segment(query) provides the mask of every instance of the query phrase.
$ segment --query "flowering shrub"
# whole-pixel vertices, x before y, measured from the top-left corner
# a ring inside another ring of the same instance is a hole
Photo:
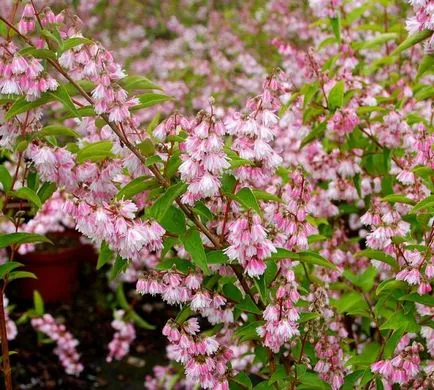
[[[152,73],[159,85],[142,75],[128,74],[120,62],[128,54],[109,50],[103,31],[87,36],[85,26],[67,12],[56,13],[44,5],[17,2],[0,15],[0,123],[2,214],[0,244],[7,262],[0,266],[3,293],[12,280],[32,276],[13,260],[16,254],[32,250],[35,243],[46,242],[45,233],[73,226],[99,249],[98,268],[109,268],[117,299],[113,339],[107,348],[107,362],[126,356],[139,328],[153,330],[152,319],[139,317],[125,295],[122,282],[136,284],[136,297],[148,293],[179,309],[177,316],[169,319],[162,332],[167,339],[168,366],[154,366],[154,376],[145,378],[146,389],[190,388],[239,389],[298,389],[383,388],[428,389],[434,387],[433,278],[434,222],[432,74],[434,67],[432,45],[434,8],[430,0],[410,1],[406,30],[407,7],[391,0],[365,1],[311,0],[308,6],[273,0],[259,9],[250,3],[240,10],[246,17],[237,36],[225,22],[226,10],[197,9],[198,19],[209,19],[209,28],[169,19],[166,27],[176,38],[149,43],[137,28],[122,38],[137,48],[151,50],[150,56],[131,62],[132,71]],[[79,341],[49,314],[44,314],[38,299],[26,315],[35,329],[58,343],[55,351],[68,374],[81,375]],[[5,341],[13,326],[0,298],[0,338]],[[5,388],[12,389],[7,342],[2,342]],[[187,73],[198,83],[191,86],[167,76],[182,70],[188,61]],[[248,52],[256,38],[262,46],[257,50],[264,64]],[[184,44],[192,54],[181,62]],[[99,24],[90,14],[87,29]],[[89,12],[83,1],[78,11]]]

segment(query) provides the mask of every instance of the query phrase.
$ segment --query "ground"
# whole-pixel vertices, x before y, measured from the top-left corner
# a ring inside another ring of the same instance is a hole
[[[80,271],[80,287],[71,303],[46,306],[45,311],[63,320],[68,329],[80,342],[78,349],[82,357],[82,362],[85,368],[79,377],[70,376],[65,373],[57,357],[53,352],[53,344],[38,345],[36,333],[29,323],[20,326],[17,338],[10,343],[10,348],[18,353],[10,357],[16,389],[53,389],[72,390],[98,388],[111,389],[143,389],[145,376],[150,373],[155,364],[164,363],[165,341],[161,333],[161,329],[170,313],[165,313],[166,309],[161,310],[155,309],[147,319],[158,327],[154,332],[137,328],[137,337],[132,346],[130,355],[119,362],[106,363],[105,359],[108,351],[107,347],[113,335],[114,331],[110,324],[112,319],[112,309],[109,302],[114,300],[114,296],[107,286],[106,279],[102,272],[96,272],[93,264],[82,264]],[[31,307],[31,303],[18,301],[12,296],[17,293],[11,288],[11,297],[13,302],[18,302],[11,316],[16,320],[27,308]],[[148,301],[148,306],[154,302]],[[144,317],[147,313],[141,312]]]

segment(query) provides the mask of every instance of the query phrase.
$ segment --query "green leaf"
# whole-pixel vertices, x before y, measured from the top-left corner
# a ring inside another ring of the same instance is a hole
[[[415,91],[414,97],[417,101],[421,101],[432,98],[434,95],[434,87],[427,85],[425,85],[416,92]],[[410,115],[412,114],[409,114],[410,118],[416,118],[417,122],[420,122],[420,120],[417,120],[417,117],[411,116]],[[423,118],[421,122],[425,121],[423,120]]]
[[[327,122],[321,122],[312,129],[305,137],[302,141],[300,148],[302,148],[310,143],[316,139],[321,138],[324,134],[326,130],[327,124]]]
[[[376,290],[376,295],[379,296],[379,295],[389,293],[393,291],[398,291],[402,294],[404,292],[408,290],[405,288],[409,286],[405,283],[405,282],[393,279],[389,279],[391,280],[385,280],[381,282],[378,286]]]
[[[160,261],[156,267],[159,270],[168,270],[173,268],[174,267],[179,271],[187,274],[193,271],[194,271],[195,267],[189,260],[184,259],[175,257],[176,258],[171,258]]]
[[[222,177],[221,182],[222,186],[221,188],[223,193],[227,195],[232,195],[235,189],[236,183],[237,182],[234,176],[233,175],[225,174]]]
[[[166,175],[168,178],[172,178],[178,171],[178,169],[182,162],[181,158],[179,157],[179,153],[172,155],[173,156],[167,161],[166,170]]]
[[[163,161],[160,156],[156,155],[155,155],[148,157],[146,160],[146,166],[149,166],[147,167],[154,165],[158,163],[163,163]]]
[[[392,256],[388,255],[382,251],[378,250],[368,249],[367,249],[359,251],[356,255],[357,256],[362,256],[366,257],[370,259],[375,259],[388,264],[392,266],[395,270],[399,269],[397,262]]]
[[[272,260],[288,259],[299,260],[299,255],[296,253],[283,248],[276,248],[276,252],[271,255],[269,259]]]
[[[17,262],[9,262],[9,261],[1,265],[0,266],[0,278],[3,278],[12,271],[17,268],[19,268],[25,266],[21,263]]]
[[[117,302],[121,308],[127,311],[130,309],[130,304],[129,306],[124,290],[123,285],[124,284],[120,283],[116,290],[116,296]]]
[[[148,157],[154,155],[155,151],[155,147],[150,139],[146,139],[139,144],[137,146],[143,156]]]
[[[153,106],[167,101],[173,99],[169,96],[161,94],[149,93],[145,93],[137,96],[140,102],[141,103],[137,105],[132,107],[131,110],[136,110]]]
[[[81,135],[74,130],[65,126],[61,125],[50,125],[43,128],[39,131],[38,135],[43,137],[50,136],[68,136],[77,138],[81,137],[79,136]]]
[[[395,40],[400,36],[396,33],[383,33],[377,35],[372,39],[356,45],[358,49],[368,49],[376,47],[385,43],[392,40]]]
[[[50,59],[54,61],[58,60],[55,54],[55,53],[50,50],[46,49],[39,49],[32,47],[28,47],[21,50],[20,49],[20,54],[24,56],[28,56],[29,55],[39,59]]]
[[[157,85],[147,78],[143,76],[133,75],[129,75],[120,80],[119,83],[122,87],[128,91],[137,90],[153,89],[157,89],[162,90],[162,88]]]
[[[334,110],[335,110],[342,107],[343,106],[344,96],[345,84],[343,80],[341,80],[336,83],[334,87],[330,90],[328,97],[328,103],[329,109]]]
[[[434,32],[434,31],[430,30],[424,30],[422,31],[414,34],[407,37],[392,53],[392,55],[396,55],[404,51],[422,41],[430,37]]]
[[[267,201],[272,201],[281,203],[282,202],[283,202],[281,198],[280,198],[276,195],[264,191],[258,190],[252,190],[252,192],[256,199]]]
[[[370,315],[369,308],[366,302],[362,297],[360,293],[351,292],[344,295],[337,300],[332,300],[332,305],[341,313],[347,313],[353,315],[368,317],[369,319]]]
[[[434,169],[433,169],[429,167],[422,166],[418,166],[412,169],[412,171],[418,176],[423,178],[427,180],[430,180],[432,175],[433,177],[434,175]]]
[[[248,188],[244,187],[236,194],[235,199],[247,210],[253,209],[258,215],[262,215],[262,211],[257,201],[255,196],[252,191]]]
[[[39,177],[36,171],[35,171],[31,169],[28,174],[27,179],[27,186],[33,190],[36,191],[36,190],[39,186]],[[40,197],[39,195],[38,193],[38,197]]]
[[[335,265],[317,253],[310,251],[299,252],[299,259],[300,261],[305,263],[318,265],[327,268],[335,270],[339,269],[335,266]]]
[[[37,290],[34,290],[33,294],[34,308],[36,313],[39,317],[43,315],[44,313],[44,303],[42,298],[40,294]]]
[[[167,212],[169,208],[177,198],[185,192],[188,186],[184,182],[179,182],[166,189],[165,191],[157,200],[151,207],[148,214],[159,221],[162,219]]]
[[[274,383],[284,380],[286,378],[288,378],[288,374],[287,374],[285,369],[283,365],[279,364],[276,368],[274,372],[268,382],[268,383],[271,387]]]
[[[8,279],[9,282],[18,279],[29,278],[33,279],[37,279],[37,277],[34,273],[26,271],[14,271],[9,274]]]
[[[248,375],[247,375],[243,372],[239,372],[238,374],[230,379],[230,381],[234,382],[240,385],[241,385],[243,388],[251,390],[253,386],[251,381]]]
[[[181,311],[178,314],[175,319],[175,321],[177,324],[181,324],[190,317],[195,315],[195,313],[191,310],[190,305],[185,305]]]
[[[418,69],[417,76],[416,74],[416,79],[418,79],[427,73],[433,74],[434,70],[434,55],[432,54],[425,54],[421,61],[420,62]]]
[[[133,180],[127,184],[120,190],[116,196],[117,199],[131,199],[136,195],[152,188],[158,186],[157,182],[153,179],[146,176],[142,176]]]
[[[362,289],[363,291],[368,292],[371,290],[374,285],[375,279],[377,275],[377,271],[375,267],[369,267],[361,274],[354,274],[347,269],[343,271],[343,276],[352,282],[356,286]]]
[[[180,238],[187,252],[191,255],[192,261],[195,264],[207,275],[211,274],[210,273],[208,267],[207,260],[204,248],[199,232],[196,229],[192,228],[187,231],[188,232],[180,237]]]
[[[391,317],[382,325],[380,327],[381,330],[390,329],[395,330],[402,329],[407,332],[417,333],[420,329],[420,325],[416,321],[415,317],[413,315],[405,314],[401,311],[396,311],[398,312],[393,313]]]
[[[118,256],[115,261],[111,270],[110,275],[110,280],[114,280],[121,272],[125,272],[126,269],[128,265],[128,261],[119,256]]]
[[[34,108],[36,108],[53,100],[53,97],[46,93],[41,95],[39,99],[30,102],[26,101],[24,97],[18,98],[12,106],[8,110],[4,117],[4,121],[8,121],[14,117],[20,114],[28,111]]]
[[[56,191],[56,187],[57,188],[55,183],[47,182],[45,182],[39,189],[37,193],[38,196],[42,203],[43,203],[52,196],[52,194]]]
[[[412,207],[411,213],[415,213],[415,212],[423,209],[426,208],[434,207],[434,195],[431,195],[417,203],[413,208]]]
[[[59,55],[66,51],[83,44],[91,44],[95,43],[91,40],[83,37],[72,37],[62,42],[62,44],[60,48],[59,49]]]
[[[425,305],[433,307],[434,305],[434,297],[431,295],[420,295],[417,293],[412,293],[403,296],[399,298],[399,300],[404,301],[408,301],[420,303],[424,305]]]
[[[198,201],[193,208],[193,209],[196,213],[202,217],[202,221],[203,220],[206,222],[213,219],[214,217],[214,215],[204,203],[203,201]]]
[[[330,18],[330,23],[334,34],[338,42],[342,41],[341,40],[341,32],[340,34],[341,27],[340,18],[341,17],[338,16]]]
[[[238,309],[256,314],[262,314],[262,312],[258,307],[252,300],[249,296],[246,296],[243,301],[242,301],[235,306]]]
[[[207,261],[208,264],[227,264],[231,261],[230,260],[227,256],[223,251],[224,250],[217,250],[213,251],[210,251],[206,253]]]
[[[32,233],[16,232],[18,233],[0,234],[0,248],[5,248],[12,245],[17,245],[27,243],[34,243],[45,242],[53,244],[48,238],[44,236],[39,234]]]
[[[315,234],[308,237],[308,243],[310,244],[325,241],[329,239],[328,237],[321,235],[317,234]]]
[[[0,165],[0,183],[2,184],[3,190],[4,191],[6,192],[10,190],[12,186],[13,181],[12,177],[7,169],[4,165]]]
[[[405,330],[403,329],[398,329],[394,331],[393,331],[388,341],[387,341],[385,346],[383,355],[385,359],[389,359],[393,356],[395,349],[405,332]]]
[[[23,187],[15,191],[10,191],[9,194],[12,197],[27,200],[32,203],[39,209],[42,205],[41,201],[37,194],[34,191],[27,187]]]
[[[224,285],[222,289],[225,296],[226,297],[236,302],[241,302],[243,298],[243,296],[240,290],[235,285],[231,283],[228,283]]]
[[[240,340],[240,342],[246,342],[244,341],[259,339],[258,333],[257,332],[257,328],[265,324],[265,321],[260,320],[262,321],[256,321],[250,322],[242,326],[235,330],[235,336],[237,336]]]
[[[413,205],[415,204],[415,201],[414,201],[403,195],[397,194],[391,194],[382,198],[383,201],[386,201],[393,204],[396,203],[401,203]]]
[[[167,231],[171,233],[180,235],[185,233],[186,229],[186,222],[184,213],[178,208],[172,205],[171,205],[163,217],[159,221],[163,228]]]
[[[101,161],[114,156],[112,152],[112,143],[109,141],[101,141],[89,144],[78,151],[76,159],[79,164],[83,163],[86,161],[92,161],[94,162]]]
[[[270,390],[270,387],[267,380],[266,380],[258,383],[253,389],[254,390]]]
[[[113,258],[113,254],[112,250],[108,247],[108,244],[104,241],[103,241],[100,248],[96,269],[98,270],[111,260]]]
[[[328,384],[320,379],[318,375],[310,372],[306,372],[304,376],[299,379],[300,384],[297,386],[297,390],[329,390],[332,388]]]
[[[315,312],[302,312],[301,311],[299,320],[297,322],[301,324],[302,323],[304,323],[320,317],[320,314]]]
[[[57,44],[57,46],[60,46],[62,43],[61,37],[56,34],[54,34],[47,30],[43,29],[41,32],[41,33],[44,37],[49,39]]]
[[[47,93],[51,96],[55,98],[54,99],[62,103],[65,108],[75,115],[75,116],[80,117],[80,115],[77,110],[72,100],[68,91],[64,85],[63,84],[59,84],[57,90],[52,92]]]

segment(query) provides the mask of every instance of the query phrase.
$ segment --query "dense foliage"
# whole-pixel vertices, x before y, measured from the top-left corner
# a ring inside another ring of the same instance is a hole
[[[99,249],[98,268],[106,272],[117,297],[113,319],[114,338],[107,348],[107,361],[124,358],[138,331],[161,331],[167,339],[167,365],[154,367],[154,376],[144,379],[146,389],[354,389],[425,389],[434,388],[433,256],[434,246],[433,58],[434,2],[430,0],[392,1],[342,0],[211,2],[181,0],[154,2],[76,0],[66,12],[60,1],[8,1],[0,11],[0,89],[1,205],[2,291],[17,278],[32,277],[14,258],[33,249],[48,233],[74,227]],[[54,350],[68,374],[81,375],[80,342],[49,313],[45,313],[41,297],[35,292],[35,307],[20,318],[57,343]],[[162,330],[153,330],[152,318],[142,318],[128,300],[137,300],[148,293],[179,309]],[[10,318],[6,298],[0,306],[0,335],[3,340],[19,337],[19,329]],[[11,386],[7,343],[2,342],[6,388]],[[124,285],[136,285],[134,297],[124,295]]]

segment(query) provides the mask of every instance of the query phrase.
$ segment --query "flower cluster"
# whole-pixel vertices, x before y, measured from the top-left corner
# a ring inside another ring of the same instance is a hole
[[[402,217],[398,210],[387,203],[382,202],[377,199],[373,199],[371,209],[361,217],[360,221],[365,225],[371,226],[372,232],[367,235],[366,242],[369,247],[375,249],[387,249],[392,243],[392,237],[404,237],[409,232],[410,224],[402,220]]]
[[[227,239],[230,246],[224,251],[231,260],[237,260],[242,266],[247,274],[253,277],[257,277],[263,274],[266,268],[265,259],[269,257],[273,253],[277,251],[272,242],[267,237],[267,233],[262,224],[261,219],[258,215],[254,215],[248,218],[241,218],[232,222],[228,228],[229,232],[227,236]]]
[[[116,82],[125,77],[125,74],[118,63],[115,62],[111,53],[102,46],[95,44],[82,44],[64,52],[59,59],[59,63],[66,69],[69,70],[72,77],[77,80],[91,80],[97,85],[92,92],[92,96],[95,100],[95,110],[97,114],[108,113],[110,121],[117,122],[121,122],[130,118],[129,108],[139,103],[136,99],[128,99],[128,93]],[[73,36],[78,38],[80,36]]]
[[[226,121],[227,132],[235,137],[232,146],[232,150],[236,151],[242,159],[248,160],[254,163],[242,166],[236,169],[235,176],[242,182],[249,182],[256,186],[262,186],[268,183],[271,176],[277,166],[282,162],[282,158],[276,153],[270,145],[275,136],[274,132],[278,121],[278,117],[276,112],[280,106],[279,96],[285,91],[285,85],[280,79],[284,78],[284,74],[271,75],[264,83],[264,89],[261,95],[248,101],[247,105],[248,115],[243,115],[237,112],[231,115]]]
[[[203,388],[212,388],[218,390],[228,390],[229,387],[226,375],[228,370],[227,363],[231,358],[232,354],[231,350],[222,345],[213,337],[201,337],[199,334],[200,328],[196,318],[191,318],[183,324],[179,325],[173,322],[168,322],[163,329],[163,333],[171,343],[168,348],[168,353],[170,357],[184,365],[187,379],[195,383],[200,383]]]
[[[413,5],[416,15],[411,17],[407,21],[407,28],[411,35],[412,34],[426,29],[430,30],[434,30],[434,3],[430,0],[409,0],[409,3]]]
[[[57,81],[45,71],[41,60],[29,55],[23,55],[19,52],[19,48],[11,41],[6,41],[0,37],[0,93],[7,95],[23,95],[27,101],[33,101],[39,98],[41,94],[50,91],[55,91],[58,86]]]
[[[207,318],[209,322],[213,324],[222,323],[231,323],[234,321],[233,308],[226,298],[219,294],[202,288],[203,276],[197,273],[191,273],[187,276],[173,270],[165,272],[154,272],[150,271],[137,280],[136,289],[139,294],[149,294],[153,295],[160,294],[164,301],[172,305],[176,304],[189,303],[192,310],[199,312],[202,316]]]
[[[272,222],[276,231],[276,236],[273,243],[277,246],[292,250],[304,250],[308,248],[308,237],[318,232],[315,226],[314,226],[306,220],[309,213],[309,203],[311,199],[312,187],[305,177],[294,171],[291,178],[291,182],[286,184],[281,189],[283,204],[276,207],[272,213]]]
[[[431,284],[429,282],[434,276],[434,267],[432,263],[425,267],[424,273],[422,274],[421,270],[426,260],[426,256],[424,256],[418,251],[414,251],[406,250],[401,253],[402,258],[402,262],[404,265],[402,270],[396,274],[396,279],[406,281],[409,285],[418,285],[418,292],[420,295],[427,294],[432,290]]]
[[[374,373],[379,373],[386,385],[392,385],[396,383],[400,385],[404,385],[409,384],[409,382],[416,378],[421,369],[420,365],[421,361],[419,354],[423,351],[423,347],[420,343],[414,342],[410,345],[409,344],[411,338],[408,334],[401,339],[395,351],[395,355],[392,359],[376,361],[371,368]]]
[[[273,352],[278,353],[282,345],[290,340],[299,333],[297,321],[299,317],[298,309],[295,305],[299,299],[299,294],[297,290],[297,285],[295,281],[295,276],[293,270],[287,270],[285,277],[285,284],[281,282],[277,290],[276,295],[272,303],[267,306],[264,311],[263,318],[267,322],[256,330],[260,337],[264,339],[264,345],[271,349]]]
[[[130,345],[134,340],[136,336],[135,328],[131,322],[127,322],[123,319],[125,312],[122,310],[117,310],[114,314],[114,319],[111,324],[115,331],[112,341],[108,345],[109,349],[109,353],[106,359],[110,363],[113,359],[120,360],[127,355],[130,349]]]
[[[58,324],[54,317],[49,314],[45,314],[41,317],[32,319],[31,323],[35,330],[44,334],[52,340],[56,342],[56,347],[53,352],[58,356],[67,374],[72,375],[78,375],[82,372],[84,368],[80,361],[80,356],[76,350],[76,348],[79,343],[66,328],[63,324]]]
[[[353,131],[355,127],[359,124],[359,119],[356,112],[352,109],[349,108],[341,110],[337,110],[327,124],[327,128],[328,134],[330,138],[335,139],[341,142],[345,139],[345,136]]]
[[[316,354],[319,359],[314,368],[315,371],[319,373],[321,378],[331,385],[334,390],[341,388],[344,382],[344,354],[339,342],[338,336],[324,335],[318,342],[315,347]]]
[[[111,204],[104,204],[100,206],[95,206],[85,203],[76,204],[71,200],[65,203],[64,210],[76,219],[76,229],[95,242],[100,243],[104,240],[110,248],[118,252],[120,256],[126,259],[139,259],[143,251],[146,255],[148,250],[153,251],[157,251],[162,248],[162,238],[165,232],[163,228],[155,221],[135,219],[138,208],[133,202],[126,200],[117,201]]]
[[[429,0],[410,0],[416,15],[407,22],[410,33],[423,32],[401,44],[404,36],[396,33],[406,10],[390,2],[311,0],[302,5],[281,0],[228,3],[215,8],[203,1],[179,0],[178,15],[164,19],[174,6],[167,0],[134,3],[134,11],[121,0],[112,0],[103,17],[94,1],[80,3],[74,8],[83,13],[83,23],[67,11],[56,15],[48,8],[40,9],[33,3],[6,5],[2,20],[10,19],[0,33],[0,131],[1,161],[0,228],[13,242],[4,253],[13,256],[31,249],[40,234],[75,227],[98,247],[108,264],[115,259],[109,288],[136,282],[135,304],[145,293],[157,298],[170,315],[181,305],[181,312],[164,327],[169,367],[154,367],[154,377],[146,380],[147,389],[204,387],[225,390],[234,385],[285,388],[308,387],[322,379],[334,390],[347,386],[371,388],[382,380],[384,387],[431,388],[434,378],[432,317],[434,171],[431,56],[434,6]],[[49,315],[32,320],[33,326],[58,342],[57,351],[68,373],[77,374],[82,370],[72,336]],[[132,321],[140,321],[132,303],[127,311],[116,311],[107,361],[119,360],[127,355],[137,332]],[[392,356],[390,345],[399,335],[405,335]],[[416,42],[425,36],[428,42],[425,52]],[[159,92],[148,76],[158,81],[165,93]],[[365,363],[372,360],[377,357],[369,373]],[[386,341],[388,326],[396,331]],[[83,31],[91,32],[93,40],[85,38]],[[156,3],[162,14],[152,13]],[[15,333],[9,321],[9,337]],[[114,15],[117,23],[106,23]],[[137,17],[146,9],[146,18]]]
[[[181,174],[181,178],[189,184],[187,192],[182,197],[183,202],[187,204],[192,205],[200,199],[215,196],[218,192],[221,185],[219,178],[222,176],[223,170],[230,167],[223,149],[225,130],[222,121],[216,121],[215,117],[202,113],[191,126],[190,133],[185,142],[185,148],[184,161],[178,169]]]

